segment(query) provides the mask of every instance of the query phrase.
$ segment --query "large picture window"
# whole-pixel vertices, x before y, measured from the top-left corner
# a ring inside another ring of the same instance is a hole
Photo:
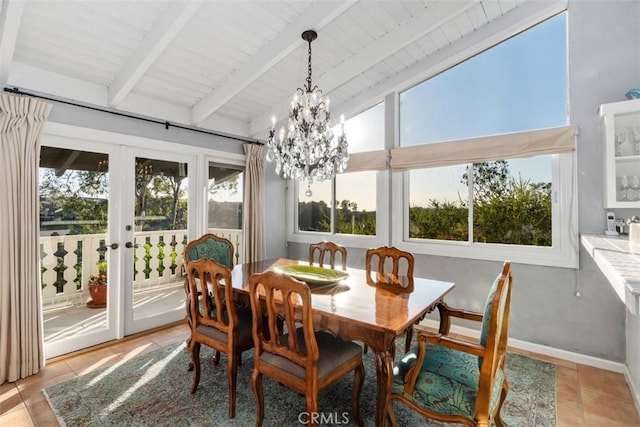
[[[328,183],[313,183],[311,198],[305,194],[306,185],[292,192],[293,224],[289,237],[290,241],[310,242],[323,232],[323,237],[357,247],[360,241],[352,237],[371,236],[375,229],[376,244],[392,245],[419,254],[480,259],[577,268],[577,238],[575,158],[575,138],[577,128],[568,124],[566,13],[560,13],[493,46],[470,47],[466,60],[404,91],[388,93],[384,102],[347,121],[350,163],[355,166]],[[394,125],[393,129],[384,129],[383,123]]]
[[[399,94],[399,148],[392,151],[392,165],[403,164],[403,179],[394,186],[394,198],[401,207],[394,213],[404,219],[402,225],[394,225],[393,243],[418,252],[486,259],[511,259],[516,261],[565,266],[577,266],[573,161],[573,153],[553,141],[567,124],[567,88],[566,13],[547,20]],[[527,146],[528,154],[512,147]],[[567,135],[572,144],[575,136]]]

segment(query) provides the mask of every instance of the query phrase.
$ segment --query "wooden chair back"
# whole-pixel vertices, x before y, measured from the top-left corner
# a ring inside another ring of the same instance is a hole
[[[334,269],[336,264],[336,255],[340,253],[340,258],[342,269],[346,271],[347,265],[347,253],[346,248],[331,241],[323,241],[309,246],[309,264],[312,265],[317,262],[320,267],[324,267],[325,256],[328,255],[330,268]]]
[[[203,258],[187,263],[187,278],[189,286],[189,311],[191,318],[191,327],[193,331],[201,325],[214,328],[229,336],[225,350],[234,345],[234,334],[237,334],[237,327],[238,319],[234,303],[231,270],[227,267],[210,258]],[[200,298],[198,294],[199,286],[208,290],[206,298]]]
[[[396,292],[412,292],[414,288],[413,274],[414,268],[414,256],[409,252],[404,251],[394,247],[384,246],[367,250],[365,262],[366,268],[366,279],[368,284],[374,286]]]
[[[254,363],[260,364],[260,356],[264,351],[285,358],[306,369],[308,378],[317,377],[317,366],[319,354],[313,325],[310,288],[305,283],[284,275],[269,271],[261,274],[253,274],[250,278],[250,303],[254,314],[253,333],[255,352],[255,358]],[[266,318],[266,322],[256,320],[255,313],[262,312]],[[300,341],[301,335],[296,332],[299,325],[302,329],[303,342]],[[283,342],[282,337],[286,332],[293,332],[287,334],[287,340]],[[279,377],[277,373],[271,372],[274,376]]]

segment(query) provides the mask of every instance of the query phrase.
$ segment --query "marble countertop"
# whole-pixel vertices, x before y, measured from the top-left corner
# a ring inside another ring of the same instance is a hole
[[[612,236],[592,234],[581,234],[581,244],[591,256],[607,278],[620,298],[624,301],[628,309],[634,314],[640,314],[640,245],[630,244],[628,236]]]

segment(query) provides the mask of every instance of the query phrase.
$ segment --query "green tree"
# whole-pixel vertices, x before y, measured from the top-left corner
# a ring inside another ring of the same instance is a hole
[[[41,216],[46,216],[42,210],[47,206],[57,211],[53,217],[66,221],[79,221],[75,224],[65,225],[69,230],[69,234],[81,234],[102,233],[106,232],[108,208],[107,194],[108,190],[108,179],[104,173],[93,171],[66,170],[59,178],[53,169],[44,169],[41,174],[40,190],[41,204]]]
[[[475,242],[546,246],[550,246],[552,241],[551,230],[552,213],[551,198],[551,183],[547,182],[536,183],[511,175],[505,160],[473,164],[473,237]],[[409,209],[410,237],[446,240],[468,241],[468,211],[465,200],[460,199],[455,202],[429,200],[426,206],[413,206]],[[469,182],[468,174],[464,173],[460,181],[468,186]]]

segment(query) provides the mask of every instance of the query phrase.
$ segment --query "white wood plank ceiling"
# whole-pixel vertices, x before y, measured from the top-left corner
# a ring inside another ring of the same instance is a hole
[[[82,0],[0,0],[0,81],[2,85],[174,122],[243,136],[265,139],[272,115],[284,119],[294,91],[303,85],[307,72],[307,44],[301,38],[302,30],[311,29],[318,31],[318,39],[312,43],[313,82],[330,98],[333,115],[343,113],[348,117],[379,102],[386,93],[407,88],[452,65],[486,46],[486,40],[514,34],[533,22],[565,8],[566,1],[544,0],[351,0],[347,1],[279,0]]]

